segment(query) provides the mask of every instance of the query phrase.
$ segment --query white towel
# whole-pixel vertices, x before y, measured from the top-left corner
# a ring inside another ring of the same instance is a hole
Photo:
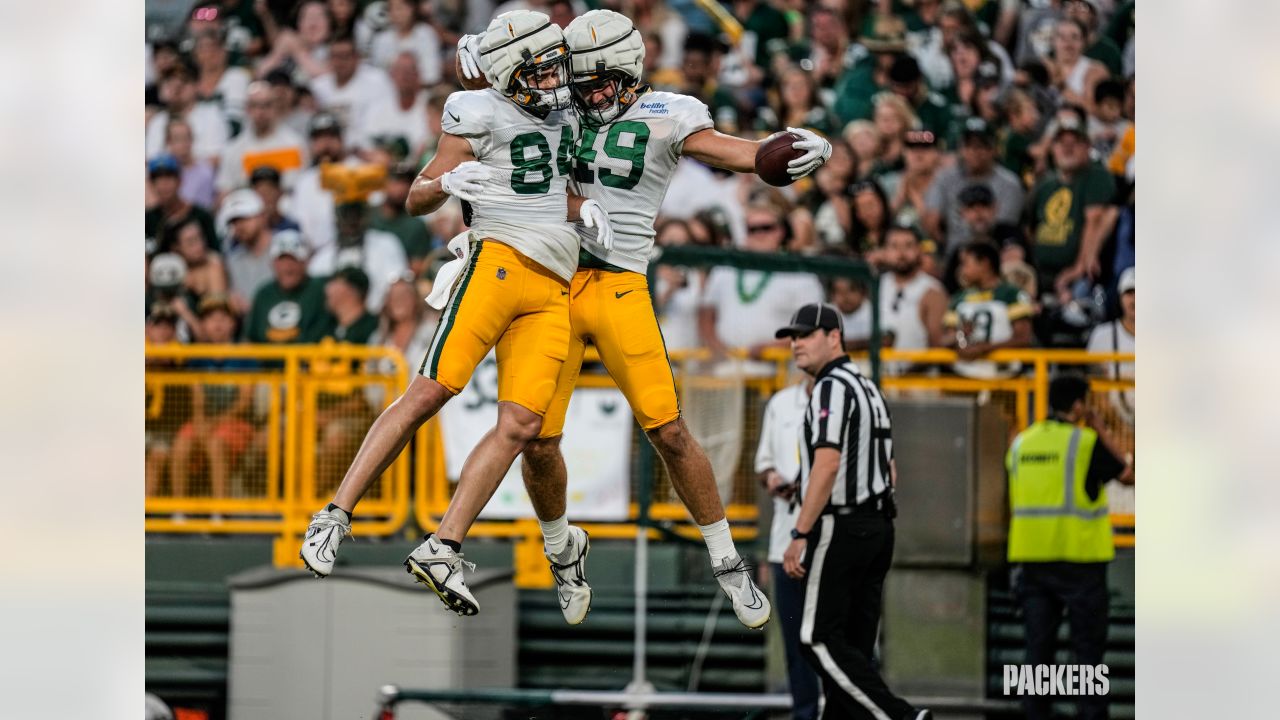
[[[470,258],[471,247],[470,243],[471,237],[470,231],[464,231],[450,240],[447,247],[454,254],[455,258],[444,265],[438,272],[434,281],[431,293],[427,296],[426,301],[430,306],[437,310],[442,310],[449,302],[458,277],[466,267]]]

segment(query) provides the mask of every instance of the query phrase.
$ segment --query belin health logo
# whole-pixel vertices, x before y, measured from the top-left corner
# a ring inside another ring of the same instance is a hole
[[[1008,696],[1059,696],[1106,695],[1110,692],[1108,665],[1042,665],[1003,665],[1003,695]]]

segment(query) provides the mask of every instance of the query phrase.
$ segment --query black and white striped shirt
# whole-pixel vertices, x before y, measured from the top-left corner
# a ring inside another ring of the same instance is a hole
[[[842,356],[828,364],[818,373],[804,422],[804,443],[802,485],[807,482],[818,449],[824,447],[835,448],[842,454],[827,508],[854,506],[883,497],[888,498],[892,492],[890,462],[894,458],[890,415],[883,397],[873,382],[861,374],[855,365]]]

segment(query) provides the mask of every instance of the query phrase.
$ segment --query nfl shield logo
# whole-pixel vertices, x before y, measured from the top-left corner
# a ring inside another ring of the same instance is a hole
[[[497,278],[501,280],[505,279],[507,275],[507,271],[503,268],[500,267],[497,271]]]

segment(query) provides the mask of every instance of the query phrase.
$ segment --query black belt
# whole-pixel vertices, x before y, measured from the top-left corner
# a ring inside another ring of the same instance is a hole
[[[886,495],[883,495],[870,499],[856,505],[835,506],[829,505],[824,509],[823,514],[828,514],[838,516],[865,517],[881,517],[892,518],[896,516],[896,507],[892,498]]]

